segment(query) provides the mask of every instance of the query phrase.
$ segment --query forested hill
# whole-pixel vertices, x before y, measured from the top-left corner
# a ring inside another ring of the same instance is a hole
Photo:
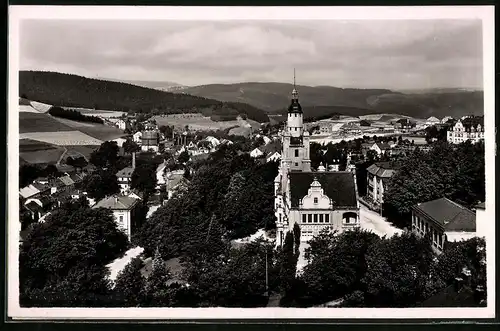
[[[225,102],[187,94],[178,94],[147,88],[125,83],[93,79],[75,75],[52,72],[32,71],[19,71],[19,93],[21,97],[57,106],[76,107],[103,110],[114,110],[164,114],[186,112],[208,113],[212,111],[222,117],[226,111],[229,115],[240,114],[244,114],[250,119],[260,122],[268,122],[269,118],[264,111],[248,104],[237,102]]]
[[[440,119],[446,116],[459,117],[466,115],[484,115],[483,91],[472,91],[460,89],[444,89],[420,91],[403,93],[384,89],[369,89],[341,88],[329,86],[297,86],[302,107],[306,110],[312,108],[315,117],[319,112],[322,116],[337,112],[337,107],[341,107],[348,111],[350,107],[353,112],[352,116],[358,116],[357,113],[366,111],[370,113],[393,113],[423,119],[434,116]],[[265,110],[271,114],[280,113],[289,106],[293,85],[282,83],[266,83],[250,82],[248,83],[226,84],[216,84],[197,86],[185,88],[181,92],[223,101],[240,101]]]

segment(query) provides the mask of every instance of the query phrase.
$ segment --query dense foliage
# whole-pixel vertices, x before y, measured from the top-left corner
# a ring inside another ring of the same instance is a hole
[[[217,241],[223,238],[214,238],[214,234],[218,227],[226,239],[244,237],[254,233],[259,228],[274,228],[273,208],[274,200],[274,178],[277,173],[277,165],[273,163],[261,165],[247,155],[239,155],[233,147],[224,147],[212,154],[208,160],[200,164],[193,175],[187,190],[181,197],[169,200],[148,219],[138,234],[138,241],[151,255],[158,246],[163,257],[167,258],[193,254],[198,254],[200,247],[204,247],[208,237],[212,242],[208,249],[217,248]]]
[[[302,274],[297,278],[294,301],[296,306],[312,306],[338,300],[345,307],[411,307],[416,306],[453,283],[455,277],[460,275],[465,266],[472,272],[470,286],[482,285],[485,289],[484,239],[475,238],[457,243],[448,243],[443,254],[437,256],[433,253],[428,237],[420,238],[412,233],[405,233],[388,238],[381,238],[370,232],[356,230],[344,232],[338,235],[326,232],[321,233],[309,242],[310,247],[306,249],[306,257],[309,261]]]
[[[485,178],[484,143],[473,144],[466,142],[458,145],[451,145],[447,143],[437,143],[430,152],[425,153],[417,149],[407,157],[401,160],[398,172],[391,177],[384,198],[386,205],[397,213],[397,218],[402,218],[406,220],[405,226],[409,225],[409,214],[413,205],[443,197],[448,198],[467,207],[471,207],[485,199]]]
[[[52,164],[47,165],[46,167],[42,167],[38,165],[26,164],[20,166],[19,171],[19,188],[25,187],[32,183],[36,178],[43,177],[54,178],[59,176],[63,174],[58,171],[56,166]]]
[[[93,123],[104,124],[104,121],[100,118],[96,116],[92,116],[84,115],[80,112],[76,110],[68,109],[61,108],[61,107],[54,106],[49,109],[48,113],[53,116],[81,122],[88,122]]]
[[[269,122],[268,118],[264,111],[249,105],[237,102],[223,102],[182,93],[172,93],[119,82],[115,82],[92,79],[74,75],[51,72],[29,71],[20,71],[19,76],[20,81],[19,92],[28,99],[58,106],[87,108],[92,109],[129,111],[137,113],[152,113],[163,114],[201,112],[205,107],[223,114],[225,108],[229,111],[244,114],[250,119],[260,122]]]
[[[109,297],[110,291],[110,285],[106,278],[107,270],[105,265],[125,252],[128,242],[126,235],[118,229],[112,215],[111,211],[104,209],[90,209],[83,198],[81,201],[69,202],[49,216],[45,222],[34,224],[20,247],[20,261],[19,259],[21,306],[54,306],[87,307],[103,305]]]
[[[97,170],[84,178],[81,184],[81,186],[85,192],[87,192],[89,198],[97,199],[96,201],[100,200],[105,197],[115,194],[119,192],[119,187],[116,175],[109,170]]]

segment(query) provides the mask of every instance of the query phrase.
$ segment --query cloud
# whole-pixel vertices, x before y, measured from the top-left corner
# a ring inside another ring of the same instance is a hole
[[[393,88],[455,87],[459,83],[466,87],[480,87],[482,80],[481,22],[470,20],[420,20],[340,21],[316,20],[272,21],[82,21],[29,20],[21,24],[20,57],[21,69],[65,71],[83,75],[138,80],[164,80],[190,85],[247,81],[291,81],[293,68],[297,68],[301,84]]]

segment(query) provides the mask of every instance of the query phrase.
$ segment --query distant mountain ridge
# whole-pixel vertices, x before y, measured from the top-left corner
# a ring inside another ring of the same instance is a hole
[[[19,96],[31,100],[58,106],[86,108],[92,109],[161,114],[186,113],[202,113],[209,116],[216,115],[224,119],[235,118],[239,115],[243,115],[260,123],[269,121],[267,114],[262,110],[251,105],[240,102],[224,102],[203,97],[167,92],[126,83],[101,80],[74,75],[54,72],[30,71],[19,71]]]
[[[139,86],[154,89],[170,92],[171,91],[181,90],[189,87],[175,82],[165,81],[153,81],[131,80],[124,80],[109,78],[99,78],[103,80],[115,82],[120,82]]]
[[[327,115],[330,107],[333,114],[338,111],[338,107],[346,107],[345,112],[354,107],[356,114],[363,113],[365,109],[367,113],[393,113],[418,118],[427,118],[433,116],[440,118],[447,116],[460,117],[466,115],[480,115],[484,114],[483,92],[451,88],[452,89],[431,89],[427,91],[422,90],[410,93],[406,93],[384,89],[367,89],[341,88],[329,86],[308,86],[298,85],[299,98],[306,117],[310,117],[321,116]],[[179,93],[183,93],[210,98],[223,101],[237,101],[246,103],[265,110],[270,114],[283,113],[290,101],[290,95],[294,85],[285,83],[267,83],[249,82],[247,83],[223,84],[214,84],[195,86],[182,89]],[[310,113],[310,109],[314,109],[314,114]]]

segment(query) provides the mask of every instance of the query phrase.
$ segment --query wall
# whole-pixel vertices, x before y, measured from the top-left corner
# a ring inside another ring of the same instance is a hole
[[[440,253],[443,249],[446,238],[443,229],[427,217],[417,211],[412,211],[412,229],[417,235],[421,236],[425,236],[426,233],[431,233],[433,244],[433,248]]]
[[[129,211],[127,210],[113,210],[113,213],[119,229],[123,230],[127,235],[130,241],[131,237],[131,216]],[[120,223],[120,216],[124,218],[123,219]]]

